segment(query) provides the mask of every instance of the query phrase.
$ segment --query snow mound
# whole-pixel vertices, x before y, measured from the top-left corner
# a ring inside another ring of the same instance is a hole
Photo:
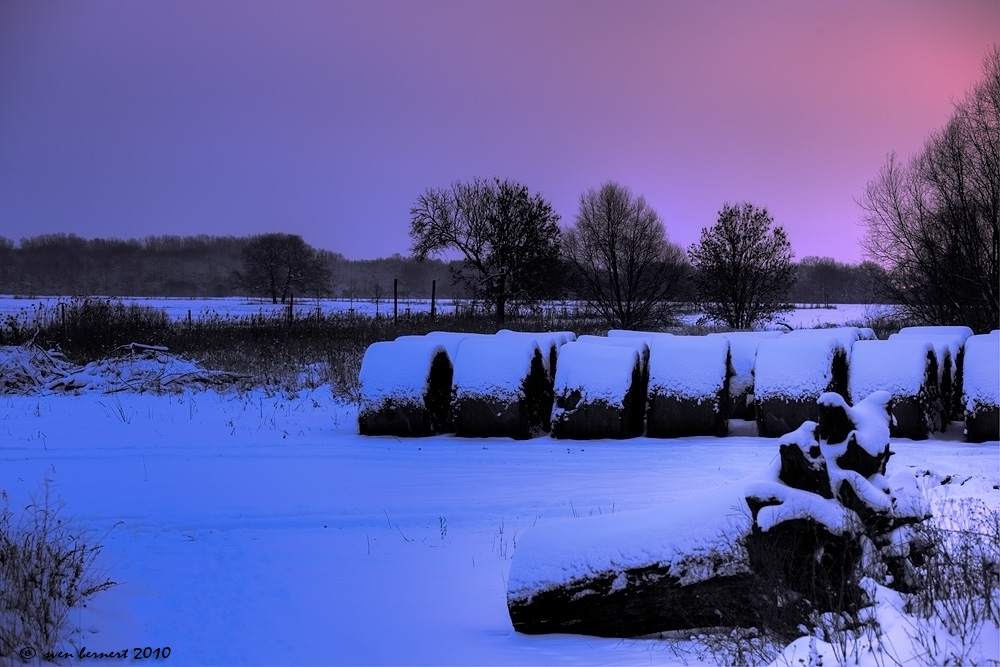
[[[209,388],[229,385],[240,380],[241,376],[223,371],[207,370],[195,361],[171,354],[163,347],[149,346],[133,343],[125,347],[128,354],[92,362],[81,368],[77,367],[59,377],[48,381],[44,386],[47,391],[97,392],[102,393],[130,392],[137,393],[176,393],[192,389],[203,390]]]
[[[63,358],[60,353],[53,351],[45,351],[33,344],[26,344],[22,346],[0,346],[0,392],[21,394],[36,390],[71,373],[75,367]]]

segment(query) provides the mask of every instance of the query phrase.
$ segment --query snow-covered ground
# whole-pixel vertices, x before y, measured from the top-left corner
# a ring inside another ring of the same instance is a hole
[[[770,465],[777,455],[776,441],[754,437],[752,422],[734,422],[731,437],[600,441],[465,439],[448,436],[406,440],[356,436],[356,407],[335,402],[326,388],[285,395],[190,390],[176,395],[102,393],[91,389],[77,395],[50,393],[0,397],[0,482],[16,515],[48,482],[52,496],[64,503],[62,517],[88,529],[103,548],[97,564],[118,584],[72,616],[79,629],[67,651],[108,652],[170,646],[169,664],[699,664],[718,661],[699,643],[651,639],[622,641],[570,635],[527,636],[514,633],[506,609],[506,582],[522,536],[558,519],[586,522],[592,515],[649,510],[716,488],[721,494]],[[931,472],[919,478],[934,499],[972,497],[1000,507],[1000,443],[964,444],[957,424],[948,432],[923,442],[893,440],[890,473],[904,468]],[[999,660],[998,634],[991,628],[978,639],[982,656]],[[810,652],[808,642],[799,644],[791,665]]]

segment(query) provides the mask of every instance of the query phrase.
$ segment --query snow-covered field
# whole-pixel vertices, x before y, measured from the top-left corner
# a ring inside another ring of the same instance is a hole
[[[356,407],[335,403],[328,388],[288,395],[205,391],[163,396],[97,392],[0,397],[0,483],[15,514],[49,483],[52,496],[64,503],[63,517],[88,528],[104,547],[97,564],[118,584],[72,616],[77,627],[70,653],[171,647],[168,664],[700,664],[718,661],[697,642],[673,643],[658,639],[614,640],[568,635],[526,636],[513,632],[506,608],[506,580],[521,537],[559,518],[585,522],[593,515],[652,509],[713,488],[723,493],[776,459],[776,441],[754,437],[752,422],[733,422],[732,437],[598,441],[465,439],[447,436],[408,440],[356,436]],[[893,441],[890,472],[911,467],[934,499],[972,497],[1000,507],[1000,443],[964,444],[959,426],[926,442]],[[977,641],[981,657],[999,660],[998,633],[990,627]]]

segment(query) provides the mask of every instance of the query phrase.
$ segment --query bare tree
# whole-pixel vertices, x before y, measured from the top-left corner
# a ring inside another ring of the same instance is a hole
[[[672,315],[671,301],[676,295],[687,265],[682,248],[668,241],[664,225],[658,214],[642,196],[635,196],[628,187],[609,180],[598,189],[590,189],[582,195],[574,224],[563,233],[563,253],[573,270],[577,291],[588,304],[599,312],[609,326],[620,328],[649,328],[669,322]]]
[[[980,332],[1000,327],[1000,48],[994,47],[983,61],[984,78],[957,106],[946,127],[929,135],[923,151],[904,164],[892,153],[858,202],[867,234],[861,243],[869,259],[885,269],[880,285],[885,299],[900,304],[904,314],[916,322],[934,324],[965,324]]]
[[[420,195],[411,211],[410,235],[413,241],[412,252],[419,259],[450,249],[462,252],[466,273],[461,276],[472,290],[493,306],[498,326],[503,326],[508,301],[530,303],[542,297],[546,286],[546,272],[558,256],[559,239],[558,216],[539,194],[530,195],[527,186],[507,180],[493,179],[492,181],[476,180],[470,183],[455,182],[449,189],[430,189]]]
[[[252,237],[243,251],[243,270],[236,275],[241,286],[253,292],[263,292],[272,298],[272,303],[285,303],[294,289],[317,292],[317,285],[329,281],[330,275],[323,260],[317,256],[316,251],[303,240],[301,236],[281,233],[267,233]]]
[[[772,228],[773,220],[766,208],[758,208],[747,201],[735,206],[725,204],[714,226],[702,229],[699,243],[691,246],[688,253],[695,270],[694,278],[700,302],[708,317],[736,329],[749,329],[792,308],[784,301],[796,279],[791,261],[793,254],[784,230],[780,225]]]

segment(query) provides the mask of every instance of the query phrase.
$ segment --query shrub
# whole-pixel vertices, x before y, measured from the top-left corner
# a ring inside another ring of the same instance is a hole
[[[94,564],[101,547],[90,542],[87,535],[64,522],[60,516],[61,504],[52,502],[47,485],[41,501],[36,500],[25,508],[19,520],[15,521],[9,507],[6,492],[2,493],[4,505],[0,513],[0,661],[10,661],[17,651],[27,646],[41,655],[55,651],[60,643],[69,639],[69,612],[98,593],[113,587],[115,583],[94,571]]]

